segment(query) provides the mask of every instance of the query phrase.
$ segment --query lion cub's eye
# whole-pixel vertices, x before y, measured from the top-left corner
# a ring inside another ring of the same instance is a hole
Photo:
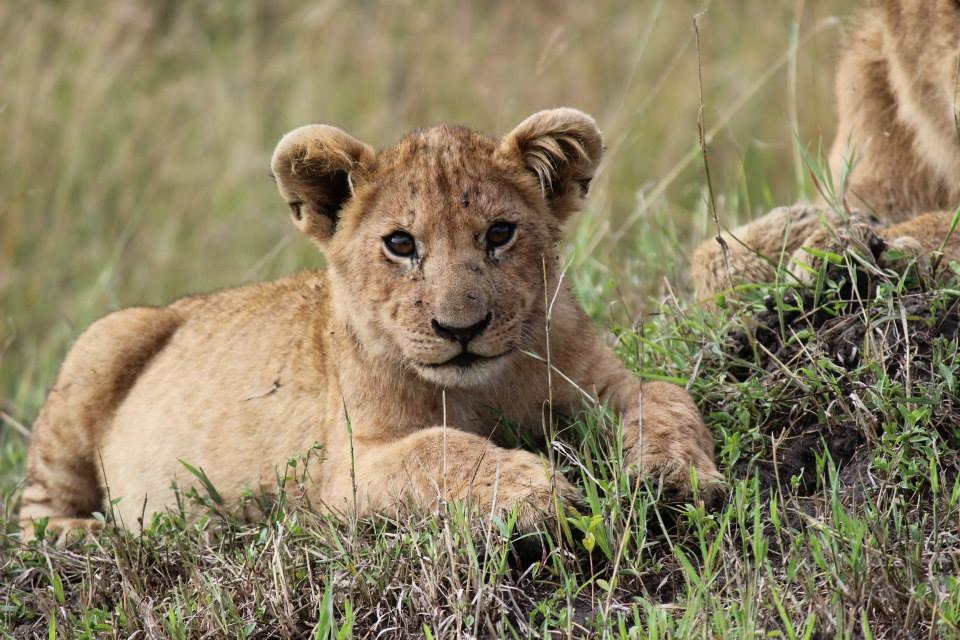
[[[485,236],[488,249],[493,249],[501,247],[510,242],[514,235],[516,227],[516,224],[500,221],[492,224],[487,231]]]
[[[416,244],[414,238],[408,233],[400,231],[396,231],[388,235],[383,238],[384,244],[388,251],[392,254],[398,257],[405,258],[412,257],[416,251]]]

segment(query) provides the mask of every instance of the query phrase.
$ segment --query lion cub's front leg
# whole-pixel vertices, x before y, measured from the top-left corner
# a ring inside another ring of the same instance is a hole
[[[629,407],[623,414],[625,462],[636,467],[643,473],[662,481],[665,490],[677,497],[684,498],[691,495],[691,468],[695,471],[701,488],[711,500],[722,488],[723,478],[716,468],[713,457],[714,446],[712,437],[690,395],[682,388],[664,381],[633,385],[630,394],[635,397],[622,399]]]
[[[612,351],[595,335],[587,351],[594,355],[585,361],[572,359],[564,364],[576,372],[582,389],[595,390],[597,399],[617,412],[622,417],[624,457],[627,467],[662,482],[665,491],[675,497],[683,498],[691,496],[691,469],[695,472],[705,497],[711,500],[722,492],[723,478],[716,468],[713,457],[714,446],[712,436],[690,395],[683,388],[664,382],[642,382],[628,370]]]
[[[327,497],[328,504],[340,510],[351,510],[354,494],[357,514],[395,512],[399,505],[406,504],[418,511],[436,511],[447,501],[468,501],[479,518],[500,516],[514,508],[519,508],[519,524],[526,531],[550,522],[558,507],[579,500],[579,492],[559,474],[555,473],[544,458],[527,451],[502,448],[479,436],[453,428],[431,427],[391,442],[368,445],[361,438],[356,441],[354,482],[349,480],[350,474],[337,474],[340,479]]]

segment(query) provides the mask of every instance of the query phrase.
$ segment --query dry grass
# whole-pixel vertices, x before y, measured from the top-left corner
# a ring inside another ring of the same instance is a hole
[[[565,103],[594,113],[605,132],[609,150],[589,208],[570,231],[571,275],[592,316],[616,330],[624,357],[639,374],[687,382],[707,414],[732,485],[728,503],[714,514],[695,506],[657,506],[655,488],[631,483],[610,454],[613,425],[599,410],[576,419],[586,444],[576,450],[558,443],[554,452],[588,496],[588,512],[568,521],[570,539],[530,556],[511,543],[511,522],[494,531],[473,531],[456,507],[437,518],[344,523],[275,505],[260,525],[214,519],[189,525],[171,513],[141,537],[114,531],[60,548],[21,545],[16,536],[0,536],[0,634],[20,636],[321,637],[603,636],[632,637],[956,637],[960,622],[958,458],[955,450],[956,334],[920,341],[889,318],[934,326],[901,291],[925,287],[929,307],[954,313],[954,290],[883,272],[867,296],[853,299],[837,273],[820,279],[817,297],[799,315],[766,317],[762,338],[730,343],[731,330],[743,329],[742,314],[707,315],[691,305],[684,274],[690,246],[712,232],[697,131],[700,87],[692,21],[707,1],[659,0],[448,4],[407,0],[392,3],[74,2],[11,0],[0,6],[0,263],[0,529],[12,530],[28,429],[68,344],[91,320],[120,305],[165,302],[183,293],[265,278],[322,262],[313,248],[294,233],[267,173],[268,154],[283,131],[312,120],[338,124],[375,144],[388,144],[408,129],[447,119],[499,134],[536,109]],[[717,216],[726,226],[811,192],[796,140],[812,148],[833,135],[831,67],[839,28],[852,4],[838,0],[713,2],[701,20],[703,117]],[[829,336],[820,339],[824,312],[839,326],[888,327],[892,342],[849,367],[836,367]],[[767,295],[784,300],[785,290],[769,286],[750,293],[758,310]],[[846,449],[831,438],[845,431],[855,438]]]
[[[351,3],[113,2],[98,5],[13,0],[0,6],[0,32],[7,54],[0,59],[0,221],[0,296],[2,300],[0,392],[28,424],[67,344],[90,320],[119,305],[165,302],[178,295],[281,274],[320,261],[313,247],[295,235],[267,174],[268,155],[281,133],[312,120],[336,123],[375,144],[388,144],[411,128],[449,119],[499,134],[536,109],[567,103],[595,114],[606,133],[609,155],[576,238],[627,291],[657,292],[662,274],[675,279],[685,270],[684,251],[708,229],[700,207],[700,169],[688,156],[696,146],[696,59],[690,22],[701,3],[676,0],[614,2],[601,6],[554,2],[453,5],[412,0],[360,8]],[[734,11],[717,4],[704,22],[706,120],[719,128],[711,153],[726,223],[797,197],[785,66],[779,66],[755,93],[752,88],[789,49],[794,1],[744,3]],[[811,143],[830,135],[832,119],[829,73],[837,29],[826,27],[805,42],[798,61],[802,93],[800,139]],[[802,33],[829,16],[826,3],[819,2],[803,13]],[[733,116],[726,116],[744,97],[749,99]]]

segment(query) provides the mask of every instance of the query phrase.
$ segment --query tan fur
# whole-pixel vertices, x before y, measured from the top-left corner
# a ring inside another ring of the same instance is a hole
[[[726,258],[715,238],[702,243],[692,257],[692,277],[700,297],[708,299],[737,284],[772,280],[779,255],[802,260],[801,246],[835,247],[860,237],[868,225],[894,244],[919,246],[928,251],[939,249],[954,211],[960,204],[960,41],[960,4],[955,0],[882,0],[865,12],[848,37],[836,76],[838,127],[830,158],[834,181],[847,208],[856,214],[851,221],[822,204],[778,209],[723,236],[729,248]],[[960,238],[952,238],[945,248],[946,260],[960,260]],[[771,263],[760,258],[757,253],[774,259]],[[808,224],[819,217],[825,224]],[[897,240],[908,235],[912,241]]]
[[[447,500],[470,500],[483,515],[520,505],[523,525],[536,526],[561,502],[576,500],[579,492],[535,453],[500,447],[503,418],[541,440],[546,400],[551,396],[545,359],[551,357],[553,409],[570,415],[582,408],[587,393],[623,415],[627,462],[662,478],[667,487],[687,494],[691,466],[705,484],[718,482],[711,436],[687,392],[666,383],[641,384],[605,345],[559,275],[556,249],[562,222],[579,209],[602,152],[601,137],[591,117],[569,108],[536,113],[498,142],[460,127],[442,126],[411,133],[392,148],[378,153],[337,128],[316,124],[293,131],[279,142],[271,164],[281,195],[290,204],[294,222],[325,251],[329,268],[274,281],[182,299],[165,308],[121,310],[95,323],[76,341],[35,424],[21,514],[23,527],[42,517],[71,527],[113,497],[120,522],[128,527],[175,502],[172,480],[182,489],[199,485],[180,460],[202,469],[230,507],[249,492],[275,491],[288,459],[310,451],[304,477],[288,484],[294,496],[312,507],[351,514],[395,512],[400,503],[431,511]],[[384,238],[399,229],[416,237],[417,257],[399,260],[385,249]],[[515,223],[514,239],[497,250],[485,245],[485,233],[495,220]],[[436,331],[434,323],[457,329],[487,323],[466,345]],[[464,350],[487,358],[466,366],[443,364]]]

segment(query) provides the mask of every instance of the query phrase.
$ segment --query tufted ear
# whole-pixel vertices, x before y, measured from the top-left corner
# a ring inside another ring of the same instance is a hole
[[[352,196],[356,180],[361,179],[374,163],[375,153],[370,146],[354,138],[339,128],[326,125],[306,125],[287,133],[279,142],[272,156],[271,168],[281,195],[289,205],[294,222],[299,229],[313,239],[322,243],[329,239],[336,229],[341,209]]]
[[[538,178],[543,192],[553,212],[561,221],[580,209],[603,152],[602,136],[593,118],[587,114],[573,108],[558,108],[538,112],[528,117],[501,140],[497,153],[498,158],[519,162]]]

